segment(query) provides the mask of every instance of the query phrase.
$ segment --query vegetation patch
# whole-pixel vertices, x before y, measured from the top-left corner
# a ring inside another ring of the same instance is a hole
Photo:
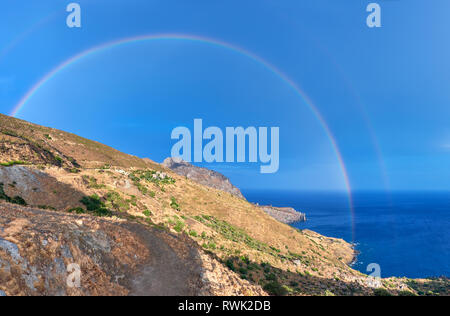
[[[7,195],[4,190],[4,184],[2,183],[0,183],[0,200],[3,200],[9,203],[16,204],[24,206],[27,206],[27,204],[25,200],[22,197],[18,196],[12,197],[12,198]]]
[[[136,206],[137,202],[137,200],[135,196],[131,196],[131,197],[132,198],[128,199],[123,198],[120,194],[114,191],[109,191],[105,196],[106,202],[106,206],[121,212],[125,212],[129,210],[130,210],[131,206],[130,205]]]
[[[254,249],[271,255],[276,257],[280,257],[279,250],[255,239],[251,237],[243,230],[232,225],[225,221],[219,220],[212,216],[204,215],[200,216],[196,216],[193,218],[211,228],[220,234],[225,238],[231,241],[238,243],[243,243],[252,249]]]
[[[67,211],[70,213],[81,214],[85,214],[87,213],[86,210],[80,207],[75,207],[77,208],[72,208]]]
[[[13,161],[2,163],[0,163],[0,166],[8,167],[16,165],[26,165],[30,163],[24,161],[16,160],[17,161]]]
[[[180,207],[175,198],[176,197],[171,197],[171,200],[170,207],[174,209],[175,210],[180,211]]]
[[[418,295],[425,296],[448,296],[449,294],[450,282],[449,278],[445,277],[441,277],[437,278],[430,278],[423,281],[418,281],[410,279],[405,283],[411,288],[416,291]],[[405,292],[400,294],[406,294]]]
[[[87,176],[89,175],[85,175],[82,177],[85,183],[87,183],[88,187],[94,189],[102,189],[106,188],[106,185],[98,183],[96,178],[95,177]]]
[[[1,133],[8,136],[14,137],[18,137],[20,136],[16,133],[12,131],[8,130],[2,130]]]
[[[37,207],[44,210],[49,210],[56,211],[56,208],[52,207],[53,206],[43,205],[38,205]]]
[[[155,194],[154,192],[149,190],[145,185],[140,182],[144,181],[150,183],[151,183],[159,187],[161,191],[165,192],[164,185],[168,185],[175,184],[175,179],[172,178],[163,173],[158,172],[153,170],[137,170],[132,172],[129,176],[133,183],[143,195],[148,195],[154,198]]]
[[[374,289],[373,292],[374,296],[392,296],[392,294],[387,290],[383,288],[377,288],[379,289]]]
[[[107,209],[105,204],[104,203],[99,197],[100,196],[93,194],[95,195],[90,196],[86,196],[81,199],[80,201],[86,208],[88,212],[89,213],[96,216],[103,217],[110,217],[112,216],[112,212],[108,209]],[[75,210],[75,213],[77,209],[73,209],[72,209],[72,213]]]
[[[176,180],[171,177],[167,176],[166,174],[162,173],[152,170],[136,170],[129,175],[129,178],[135,182],[136,181],[138,182],[142,180],[153,183],[158,185],[165,184],[169,185],[171,184],[175,184]]]
[[[174,229],[175,231],[180,233],[181,232],[183,231],[185,224],[183,221],[179,220],[177,220],[175,224]]]
[[[276,281],[272,281],[274,282],[267,283],[267,284],[263,286],[263,288],[269,295],[274,296],[283,296],[288,294],[288,290],[286,288]]]

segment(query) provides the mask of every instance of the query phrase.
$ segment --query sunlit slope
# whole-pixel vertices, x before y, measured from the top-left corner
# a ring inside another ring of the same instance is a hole
[[[122,153],[110,147],[97,142],[86,139],[76,135],[51,128],[41,126],[0,114],[0,137],[2,145],[0,160],[4,163],[8,162],[13,159],[29,162],[36,164],[50,164],[65,167],[98,167],[103,164],[107,164],[125,167],[150,167],[157,168],[157,165],[130,155]]]
[[[352,269],[347,265],[354,259],[354,252],[350,244],[340,239],[328,238],[310,231],[300,231],[275,220],[259,208],[231,194],[201,185],[176,174],[156,163],[125,154],[99,143],[82,138],[72,134],[36,125],[2,115],[0,119],[0,162],[5,166],[0,169],[1,184],[0,198],[9,203],[23,204],[32,207],[91,217],[102,217],[115,220],[136,222],[145,227],[156,228],[193,240],[206,256],[219,259],[227,271],[274,295],[350,295],[373,294],[383,290],[393,294],[414,292],[403,279],[383,279],[378,290],[367,282],[367,276]],[[212,271],[206,273],[212,284],[220,284],[218,276]],[[218,288],[211,293],[237,293]]]

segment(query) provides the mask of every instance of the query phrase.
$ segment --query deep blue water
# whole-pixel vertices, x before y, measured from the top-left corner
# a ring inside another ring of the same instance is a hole
[[[244,190],[244,194],[249,201],[266,205],[293,207],[307,215],[307,222],[292,225],[301,229],[310,229],[326,236],[337,237],[356,244],[356,248],[360,253],[354,267],[365,274],[368,263],[376,263],[380,265],[382,277],[396,276],[400,277],[404,276],[414,278],[437,276],[450,276],[450,192],[399,192],[387,194],[378,192],[364,192],[354,193],[354,217],[350,212],[347,195],[342,193],[330,192],[306,192],[260,191]]]

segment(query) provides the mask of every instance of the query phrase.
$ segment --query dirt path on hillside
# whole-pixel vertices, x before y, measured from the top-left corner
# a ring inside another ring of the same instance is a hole
[[[117,295],[148,296],[198,296],[204,287],[202,280],[202,264],[198,246],[184,234],[176,235],[166,231],[136,223],[115,222],[99,218],[81,215],[80,216],[51,211],[41,210],[0,202],[0,294],[15,295],[86,295],[90,296]],[[80,272],[80,286],[72,287],[67,286],[68,266],[76,263]]]
[[[145,228],[140,225],[127,223],[123,225],[129,230],[138,236],[150,252],[150,260],[139,268],[139,272],[130,281],[130,296],[193,296],[198,295],[201,284],[201,261],[196,247],[187,239],[183,244],[168,233],[152,229]]]

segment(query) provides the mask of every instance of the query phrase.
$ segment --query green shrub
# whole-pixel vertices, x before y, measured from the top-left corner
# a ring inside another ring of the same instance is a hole
[[[16,133],[12,131],[6,130],[2,130],[2,133],[5,135],[14,137],[18,137],[20,136]]]
[[[85,175],[81,178],[88,183],[88,187],[94,189],[102,189],[106,188],[106,185],[102,184],[98,184],[97,179],[94,177],[92,177]]]
[[[132,181],[136,183],[142,180],[153,183],[159,186],[159,185],[163,185],[168,184],[168,185],[173,184],[176,182],[173,178],[166,176],[164,179],[159,177],[157,172],[153,170],[137,170],[135,171],[129,175],[129,177]]]
[[[232,260],[230,259],[229,258],[226,262],[226,265],[231,271],[235,271],[236,269]]]
[[[75,207],[77,208],[72,208],[68,210],[69,213],[84,214],[87,212],[82,208],[80,207]]]
[[[88,196],[84,197],[79,201],[85,206],[89,213],[90,213],[96,216],[103,217],[110,217],[112,216],[112,212],[106,208],[104,203],[102,202],[98,196],[94,194],[94,195],[87,197]]]
[[[80,202],[86,207],[88,211],[93,211],[99,208],[104,206],[104,204],[100,199],[98,195],[95,194],[91,196],[86,196],[81,199]]]
[[[27,204],[25,200],[21,197],[20,196],[16,196],[11,199],[11,203],[20,205],[25,206],[27,206]]]
[[[176,197],[171,197],[171,205],[170,203],[171,208],[176,209],[174,210],[180,211],[180,207],[175,198]]]
[[[240,274],[246,275],[248,272],[249,271],[245,268],[241,267],[239,270]]]
[[[289,294],[288,293],[287,289],[282,286],[282,285],[275,281],[274,281],[264,285],[263,289],[270,295],[273,296],[283,296],[287,294]]]
[[[373,294],[376,296],[392,296],[392,294],[387,290],[383,288],[378,288],[373,290]]]
[[[271,281],[276,281],[277,279],[276,275],[274,273],[270,273],[270,274],[265,275],[266,280]]]
[[[7,195],[4,191],[4,184],[2,183],[0,183],[0,200],[4,200],[7,202],[24,206],[27,206],[27,204],[25,200],[21,197],[20,196],[16,196],[12,198]]]
[[[112,212],[106,208],[102,207],[103,208],[99,208],[93,211],[93,215],[100,217],[110,217],[112,216]]]
[[[182,220],[177,220],[174,229],[177,232],[181,232],[183,229],[185,225],[184,222],[180,221]]]
[[[11,198],[9,196],[8,197],[4,191],[4,184],[2,183],[0,183],[0,199],[2,200],[6,200],[4,201],[10,202]]]
[[[248,265],[249,263],[250,265],[250,261],[248,257],[244,256],[243,256],[239,259],[241,259],[241,261]]]
[[[131,195],[131,199],[126,199],[122,198],[120,194],[114,191],[110,191],[105,195],[106,203],[107,206],[116,210],[122,212],[128,211],[130,208],[130,202],[132,205],[136,205],[136,197]]]
[[[41,209],[47,210],[51,210],[55,211],[56,209],[54,207],[45,205],[38,205],[37,207]]]
[[[136,182],[134,183],[140,192],[144,195],[146,195],[148,191],[148,188],[140,183],[138,182]]]
[[[1,166],[10,167],[10,166],[19,165],[26,165],[30,163],[27,162],[18,160],[16,161],[12,161],[4,163],[0,163]]]

